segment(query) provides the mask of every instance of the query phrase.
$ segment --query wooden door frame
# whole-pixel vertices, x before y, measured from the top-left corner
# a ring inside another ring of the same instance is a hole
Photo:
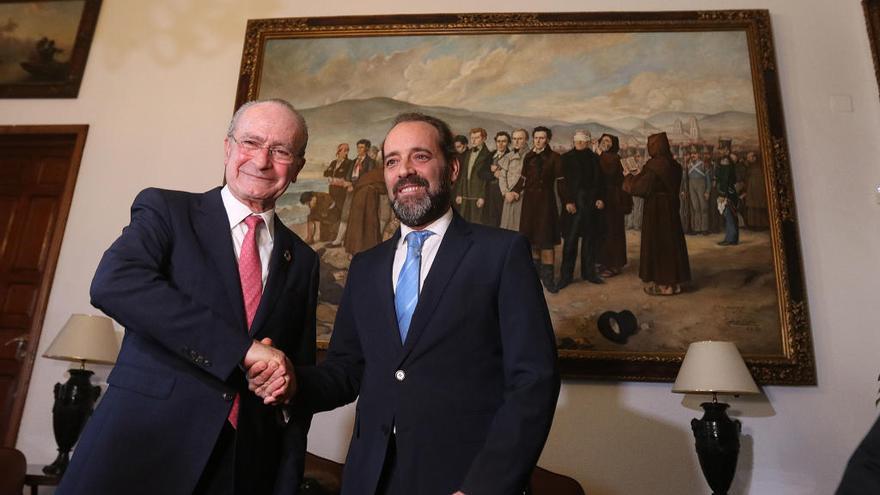
[[[9,419],[10,425],[4,438],[0,439],[5,446],[13,446],[16,442],[41,334],[48,301],[54,279],[55,272],[68,217],[89,127],[88,125],[6,125],[0,127],[0,135],[44,136],[48,137],[62,135],[74,137],[74,147],[71,155],[64,189],[59,199],[59,206],[57,218],[50,240],[45,269],[37,296],[29,336],[26,355],[23,361],[15,389],[11,392],[15,395]]]

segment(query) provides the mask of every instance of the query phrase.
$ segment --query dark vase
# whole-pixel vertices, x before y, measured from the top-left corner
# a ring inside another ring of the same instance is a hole
[[[739,438],[741,423],[737,420],[730,419],[726,413],[729,404],[713,402],[701,403],[705,413],[702,419],[692,419],[691,425],[694,433],[696,449],[702,471],[714,495],[726,495],[734,477],[740,445]]]

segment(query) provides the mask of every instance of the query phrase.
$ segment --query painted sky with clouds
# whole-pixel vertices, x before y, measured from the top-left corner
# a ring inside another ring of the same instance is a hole
[[[287,97],[299,108],[317,107],[342,100],[382,96],[426,106],[440,106],[580,122],[633,116],[644,118],[663,111],[714,113],[725,111],[755,112],[746,36],[742,32],[622,33],[513,35],[368,37],[280,40],[267,42],[260,93]]]

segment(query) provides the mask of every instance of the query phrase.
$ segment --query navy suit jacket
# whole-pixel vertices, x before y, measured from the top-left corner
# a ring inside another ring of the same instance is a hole
[[[837,495],[863,495],[880,493],[880,419],[879,417],[852,455],[847,465],[840,483],[835,493]]]
[[[285,425],[277,407],[267,406],[249,391],[240,365],[253,339],[268,337],[296,363],[314,363],[315,319],[319,262],[314,252],[275,217],[274,244],[266,286],[249,337],[229,223],[218,188],[202,194],[152,189],[141,191],[131,208],[131,222],[103,256],[91,286],[92,304],[120,323],[126,330],[118,360],[108,379],[108,389],[81,436],[71,464],[62,481],[58,494],[191,494],[207,462],[237,393],[241,398],[236,444],[236,494],[295,493],[302,473],[310,414],[297,414]]]
[[[344,470],[343,494],[374,494],[392,429],[396,427],[397,471],[404,493],[449,495],[459,489],[468,495],[495,494],[510,495],[525,486],[543,447],[552,421],[559,388],[554,334],[541,286],[532,263],[528,241],[519,233],[471,224],[455,214],[425,281],[405,344],[400,343],[391,278],[394,253],[401,234],[353,258],[326,360],[318,367],[298,367],[299,405],[314,410],[328,410],[353,401],[359,395],[354,429]]]

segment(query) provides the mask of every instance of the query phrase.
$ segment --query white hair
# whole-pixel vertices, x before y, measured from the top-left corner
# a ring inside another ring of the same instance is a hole
[[[305,120],[301,114],[295,109],[293,105],[284,99],[276,98],[256,100],[247,102],[240,106],[234,113],[228,127],[227,136],[233,136],[238,124],[240,117],[244,114],[246,110],[257,105],[264,104],[274,104],[283,107],[289,111],[297,124],[298,131],[294,137],[295,141],[298,137],[301,141],[301,145],[297,151],[297,142],[290,143],[297,155],[303,157],[305,153],[306,146],[308,141],[308,128]]]

